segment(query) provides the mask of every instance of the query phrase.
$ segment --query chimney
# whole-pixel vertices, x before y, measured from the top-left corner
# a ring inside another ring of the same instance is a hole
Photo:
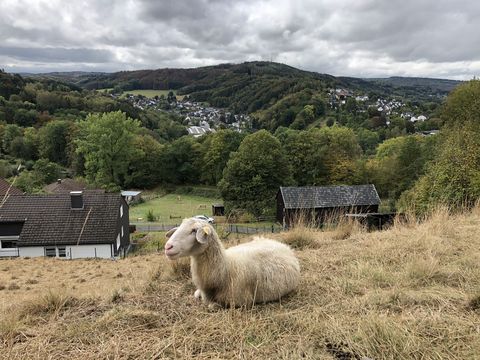
[[[70,192],[71,204],[71,209],[82,209],[84,208],[83,199],[83,192],[81,191],[72,191]]]

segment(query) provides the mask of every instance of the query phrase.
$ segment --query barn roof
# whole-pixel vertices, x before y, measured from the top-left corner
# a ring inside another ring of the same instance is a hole
[[[321,208],[376,205],[380,205],[380,199],[374,185],[336,186],[312,187],[280,187],[280,191],[286,209],[304,209]]]
[[[4,179],[2,178],[0,178],[0,196],[4,197],[8,192],[8,195],[22,195],[23,193],[21,190],[12,185]]]
[[[21,195],[9,197],[0,209],[0,225],[15,222],[24,224],[18,241],[18,246],[58,245],[92,244],[113,243],[118,233],[119,209],[123,202],[120,194],[106,193],[100,193],[96,191],[84,191],[83,195],[83,209],[72,209],[70,194],[36,195]]]

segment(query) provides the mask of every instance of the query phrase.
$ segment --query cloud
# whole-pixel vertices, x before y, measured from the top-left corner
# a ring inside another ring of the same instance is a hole
[[[113,55],[110,51],[99,49],[77,48],[72,49],[68,48],[33,48],[11,47],[0,46],[0,56],[8,57],[15,59],[26,61],[45,62],[63,63],[67,62],[74,63],[80,59],[84,62],[89,63],[104,63],[113,60]]]
[[[7,71],[84,70],[114,71],[147,68],[176,67],[191,67],[221,63],[271,59],[308,70],[347,76],[387,76],[394,75],[443,77],[467,79],[480,73],[480,55],[474,45],[480,43],[480,2],[461,0],[401,0],[176,0],[120,0],[113,2],[105,0],[89,0],[69,3],[68,8],[61,0],[3,0],[0,15],[0,67],[5,67]]]

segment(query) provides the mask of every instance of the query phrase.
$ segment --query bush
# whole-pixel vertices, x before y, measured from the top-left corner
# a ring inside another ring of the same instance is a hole
[[[147,213],[147,221],[150,222],[154,222],[156,219],[156,217],[155,217],[153,212],[150,208]]]

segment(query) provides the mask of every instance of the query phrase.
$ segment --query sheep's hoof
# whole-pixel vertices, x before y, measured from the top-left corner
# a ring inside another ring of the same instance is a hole
[[[199,289],[197,289],[194,294],[194,298],[197,300],[201,300],[202,299],[201,290]]]
[[[219,304],[215,303],[209,303],[207,307],[208,311],[211,312],[216,312],[222,309],[222,308]]]

